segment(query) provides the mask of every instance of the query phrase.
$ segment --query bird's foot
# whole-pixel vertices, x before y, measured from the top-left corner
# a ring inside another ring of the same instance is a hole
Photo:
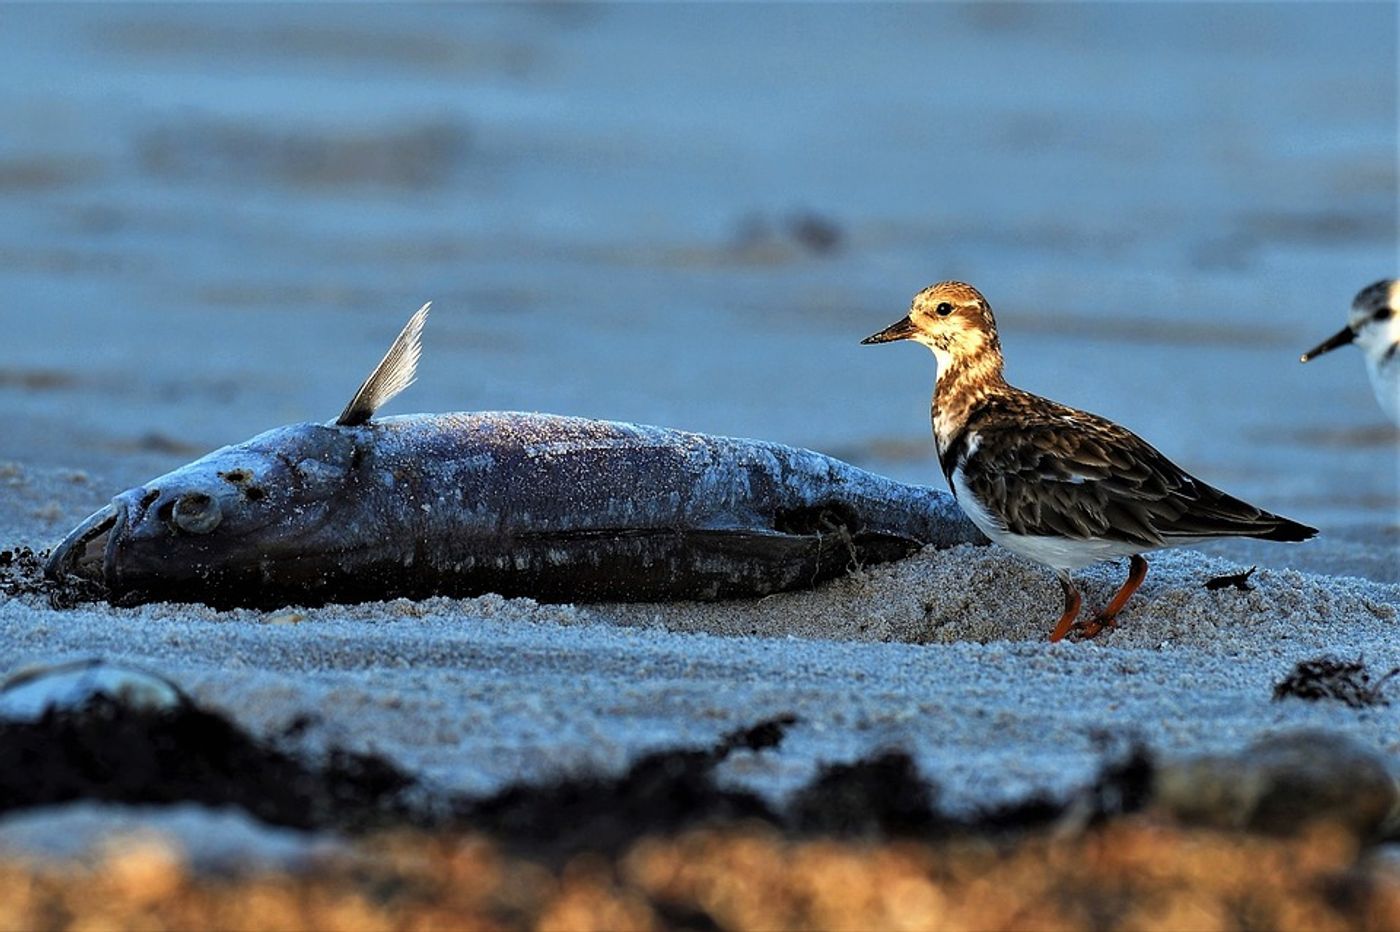
[[[1073,633],[1081,640],[1092,639],[1104,631],[1116,627],[1116,615],[1106,615],[1100,614],[1088,620],[1076,622],[1073,626]]]

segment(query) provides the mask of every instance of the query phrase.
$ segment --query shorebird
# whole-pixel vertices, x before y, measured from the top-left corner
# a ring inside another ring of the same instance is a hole
[[[1347,325],[1336,334],[1301,356],[1301,362],[1305,363],[1343,345],[1354,343],[1361,349],[1377,400],[1390,419],[1400,426],[1400,280],[1384,279],[1362,289],[1353,300]]]
[[[932,407],[933,431],[940,465],[955,498],[973,522],[993,541],[1022,556],[1055,570],[1064,594],[1064,610],[1049,638],[1057,642],[1075,629],[1086,639],[1109,627],[1147,575],[1145,552],[1224,537],[1244,537],[1297,542],[1314,537],[1317,530],[1252,506],[1194,478],[1138,436],[1114,422],[1013,387],[1003,377],[1003,359],[992,309],[982,294],[968,284],[950,281],[929,286],[915,296],[907,316],[861,342],[869,344],[911,339],[931,349],[938,364]],[[1107,606],[1090,620],[1077,622],[1082,600],[1069,571],[1124,556],[1131,557],[1128,578]]]

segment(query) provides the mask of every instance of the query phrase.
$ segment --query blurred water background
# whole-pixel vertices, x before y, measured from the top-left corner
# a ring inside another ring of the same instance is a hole
[[[1358,288],[1397,271],[1397,7],[1394,3],[926,5],[0,6],[0,459],[90,471],[93,499],[282,422],[333,418],[410,311],[434,299],[420,381],[391,411],[526,409],[640,421],[807,445],[906,480],[940,484],[927,421],[934,360],[919,347],[859,347],[859,339],[900,317],[916,289],[952,276],[977,284],[997,308],[1013,383],[1125,422],[1203,478],[1329,532],[1311,567],[1397,578],[1397,433],[1382,420],[1355,350],[1300,366],[1297,354],[1338,329]],[[73,515],[61,508],[46,515],[56,537]],[[1263,558],[1288,564],[1301,549],[1271,548]]]

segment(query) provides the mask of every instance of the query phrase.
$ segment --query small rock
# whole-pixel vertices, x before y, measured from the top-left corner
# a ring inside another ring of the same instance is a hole
[[[1157,768],[1152,791],[1153,805],[1188,823],[1277,834],[1295,834],[1316,823],[1330,823],[1363,838],[1381,835],[1400,817],[1400,789],[1386,759],[1375,750],[1343,735],[1305,730],[1263,739],[1238,753],[1164,762]]]
[[[788,232],[792,239],[810,252],[816,254],[823,254],[835,251],[841,244],[843,236],[840,226],[831,218],[812,212],[798,212],[789,217],[787,223]]]
[[[51,523],[58,521],[64,517],[64,511],[57,501],[51,500],[34,509],[32,513],[33,517]]]

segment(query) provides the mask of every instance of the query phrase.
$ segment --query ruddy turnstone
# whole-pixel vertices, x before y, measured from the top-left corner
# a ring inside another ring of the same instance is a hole
[[[1377,400],[1390,419],[1400,426],[1400,279],[1385,279],[1377,282],[1360,291],[1353,300],[1347,327],[1301,356],[1303,363],[1353,341],[1362,351]]]
[[[1074,629],[1091,638],[1111,624],[1147,574],[1144,552],[1222,537],[1245,537],[1298,542],[1315,536],[1317,530],[1249,505],[1191,476],[1135,434],[1106,419],[1015,388],[1003,378],[1003,360],[992,308],[972,286],[953,280],[933,285],[916,294],[906,317],[861,342],[868,344],[910,339],[929,347],[937,359],[937,379],[932,405],[933,429],[940,465],[960,506],[989,538],[1016,553],[1055,569],[1064,593],[1065,608],[1049,639],[1056,642]],[[1076,623],[1082,600],[1069,571],[1124,556],[1131,557],[1128,578],[1107,606],[1089,621]]]

